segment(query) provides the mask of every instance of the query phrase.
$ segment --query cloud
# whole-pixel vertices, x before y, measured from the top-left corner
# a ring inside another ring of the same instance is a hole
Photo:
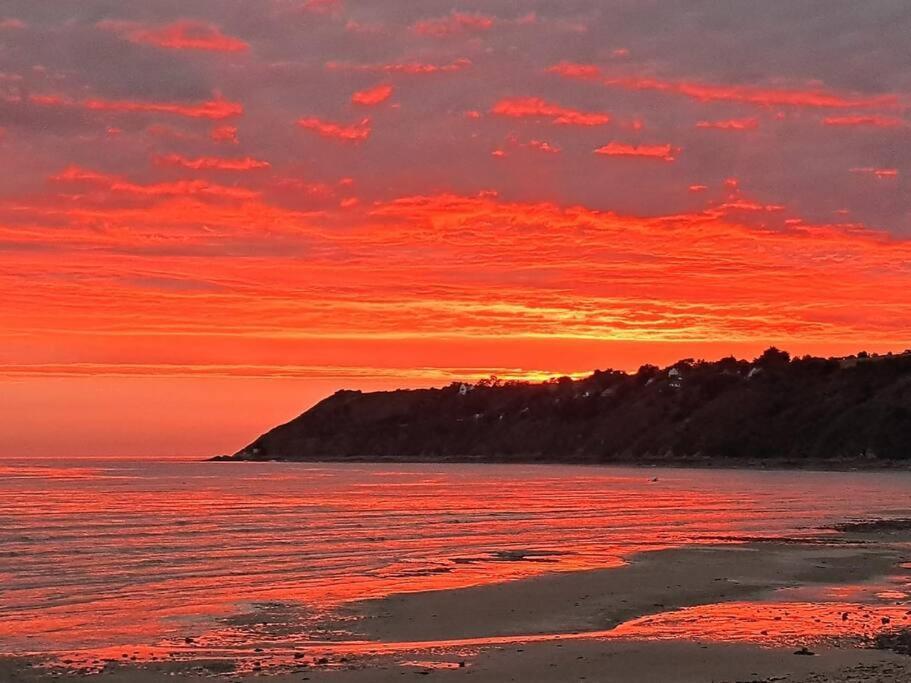
[[[166,113],[191,118],[218,120],[230,118],[241,115],[243,111],[242,105],[220,98],[194,104],[95,99],[87,100],[82,104],[88,110],[113,112],[118,113]]]
[[[43,107],[58,107],[60,108],[74,105],[75,104],[62,96],[47,94],[30,94],[27,100],[32,104]]]
[[[267,379],[272,382],[291,379],[328,380],[346,383],[375,380],[379,378],[391,380],[396,386],[414,381],[415,377],[439,385],[459,381],[476,381],[488,379],[493,375],[503,380],[544,381],[557,374],[551,371],[529,368],[497,367],[437,367],[416,369],[405,367],[334,365],[307,366],[283,363],[267,364],[245,363],[128,363],[93,362],[89,363],[5,364],[0,368],[0,378],[78,378],[82,377],[127,378],[141,377],[163,379],[187,378],[198,380],[217,378],[238,378]],[[172,281],[166,278],[137,278],[122,281],[141,290],[159,290],[165,293],[182,292],[213,292],[222,291],[208,283],[182,279]],[[578,377],[587,376],[589,372],[579,372]]]
[[[726,85],[681,81],[671,81],[634,77],[632,78],[610,78],[603,81],[605,86],[638,91],[654,91],[680,95],[703,102],[723,101],[744,103],[765,106],[787,106],[817,108],[857,109],[895,108],[901,105],[899,99],[894,95],[865,96],[847,93],[842,93],[821,89],[787,89],[750,86]]]
[[[223,34],[218,27],[204,22],[191,20],[182,20],[159,26],[145,26],[137,23],[106,20],[99,23],[98,28],[114,32],[132,43],[174,50],[188,50],[222,52],[243,52],[249,50],[249,45],[241,39]]]
[[[495,22],[494,18],[486,15],[454,12],[447,16],[439,18],[422,20],[412,25],[412,30],[419,35],[441,38],[468,32],[482,32],[491,29]]]
[[[753,130],[758,128],[758,119],[754,117],[749,118],[733,119],[708,121],[706,120],[697,122],[696,127],[702,129],[714,129],[732,131],[740,131]]]
[[[582,126],[597,126],[604,125],[610,122],[610,116],[604,113],[586,112],[561,106],[537,97],[516,97],[502,99],[491,108],[491,113],[501,116],[517,118],[527,118],[546,119],[555,124]]]
[[[210,139],[217,143],[235,144],[239,144],[238,133],[238,129],[234,126],[217,126],[210,131]]]
[[[28,102],[39,107],[58,108],[79,108],[90,111],[105,112],[120,114],[143,113],[158,113],[198,119],[221,120],[242,115],[244,110],[242,105],[219,97],[207,101],[194,103],[162,102],[131,100],[115,100],[96,98],[77,101],[60,95],[46,94],[29,95]]]
[[[325,65],[328,70],[383,73],[390,74],[419,75],[428,75],[442,73],[451,73],[461,71],[472,66],[471,60],[466,58],[459,58],[449,63],[437,64],[417,61],[361,64],[331,61]]]
[[[567,78],[586,79],[596,79],[602,76],[600,68],[594,65],[574,62],[562,62],[548,68],[547,72],[563,76]]]
[[[868,127],[891,128],[904,127],[908,125],[906,121],[900,118],[876,115],[847,115],[845,116],[830,116],[823,119],[824,124],[828,126],[859,126]]]
[[[21,30],[27,28],[27,24],[23,21],[15,18],[0,18],[0,30]]]
[[[879,338],[908,328],[898,311],[910,310],[902,287],[911,285],[911,276],[904,267],[911,245],[875,231],[796,223],[784,229],[761,229],[743,222],[741,214],[782,213],[780,208],[740,199],[686,213],[645,217],[539,201],[508,201],[489,192],[469,195],[447,193],[404,196],[351,208],[342,215],[344,228],[320,229],[305,217],[254,201],[246,212],[237,204],[219,213],[219,205],[165,204],[127,213],[110,204],[93,204],[85,232],[94,249],[73,251],[73,257],[88,270],[104,262],[103,272],[121,281],[152,278],[212,282],[219,295],[165,300],[150,296],[137,320],[134,307],[116,311],[100,306],[85,288],[93,286],[110,295],[110,281],[78,282],[67,295],[64,282],[28,276],[33,290],[13,296],[32,295],[55,319],[96,333],[125,323],[131,335],[163,333],[173,348],[175,338],[222,332],[228,337],[248,336],[253,349],[271,339],[311,338],[316,345],[337,335],[374,343],[379,339],[510,339],[747,340],[760,336],[801,334],[805,339],[853,338],[859,329]],[[221,251],[216,262],[205,252],[185,251],[184,259],[161,259],[134,249],[146,229],[152,247],[170,239],[181,249],[208,245]],[[135,183],[78,168],[62,174],[103,190],[125,181],[123,192],[133,193]],[[247,238],[267,232],[274,250],[253,260]],[[46,229],[44,236],[58,246],[66,246],[70,227]],[[65,217],[74,224],[85,220],[85,201],[73,201]],[[45,288],[54,294],[54,307],[39,298]],[[153,198],[174,193],[154,183]]]
[[[853,173],[872,176],[879,180],[895,180],[900,174],[899,169],[891,168],[863,167],[856,167],[851,169],[852,174]]]
[[[495,158],[505,158],[511,154],[510,150],[520,150],[524,149],[549,155],[561,154],[561,148],[547,141],[539,139],[531,139],[526,142],[522,141],[517,134],[513,133],[508,136],[501,147],[494,149],[490,154]]]
[[[259,192],[240,187],[230,187],[199,180],[182,181],[166,183],[138,184],[116,176],[93,171],[76,166],[70,166],[63,171],[50,177],[51,181],[58,183],[79,184],[100,189],[105,192],[151,198],[190,196],[218,199],[239,200],[248,200],[258,198]]]
[[[816,86],[787,88],[752,85],[721,84],[689,80],[668,80],[643,76],[610,77],[604,75],[598,66],[563,62],[549,68],[548,72],[569,78],[597,81],[606,87],[634,91],[649,91],[682,96],[701,102],[731,102],[763,106],[782,106],[839,109],[894,109],[902,106],[901,100],[895,94],[871,95],[835,91]]]
[[[155,156],[155,163],[160,166],[168,166],[194,170],[246,171],[267,169],[272,166],[269,162],[248,157],[237,158],[204,157],[188,158],[178,154]]]
[[[448,261],[473,263],[475,272],[499,268],[503,287],[515,286],[514,294],[501,290],[485,327],[548,330],[562,335],[612,335],[667,339],[679,332],[689,339],[747,338],[751,334],[831,339],[855,324],[893,326],[896,318],[873,296],[878,312],[868,319],[855,303],[883,288],[868,277],[884,268],[890,278],[910,281],[895,257],[909,254],[910,245],[855,225],[851,230],[793,222],[784,229],[758,229],[740,220],[742,215],[783,213],[781,207],[740,199],[692,213],[645,218],[544,203],[507,202],[495,196],[435,195],[407,197],[377,206],[372,212],[384,223],[396,226],[370,248],[381,250],[402,243],[446,250]],[[505,271],[522,272],[547,264],[533,290],[507,277]],[[468,312],[454,304],[450,310],[449,333]],[[805,281],[824,282],[825,293],[806,291]],[[561,303],[562,287],[573,287],[573,296]],[[882,293],[894,303],[901,297],[897,290]],[[814,300],[822,308],[802,308]],[[584,268],[587,276],[578,279],[579,268]]]
[[[528,142],[527,146],[538,151],[550,154],[555,154],[560,153],[561,149],[558,147],[542,140],[533,139]]]
[[[298,120],[297,124],[300,128],[314,132],[323,137],[349,142],[362,142],[369,137],[371,130],[369,118],[365,118],[354,124],[346,124],[323,120],[317,117],[306,117]]]
[[[352,96],[351,100],[353,104],[364,106],[375,106],[387,100],[393,94],[393,86],[386,84],[380,84],[374,87],[355,92]]]
[[[634,157],[659,160],[662,161],[671,162],[676,159],[676,154],[681,150],[673,148],[671,144],[661,145],[632,145],[613,141],[599,148],[594,151],[595,154],[607,156]]]

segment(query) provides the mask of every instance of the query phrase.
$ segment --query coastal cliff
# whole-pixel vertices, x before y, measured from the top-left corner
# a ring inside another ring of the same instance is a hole
[[[629,462],[720,461],[732,464],[749,461],[830,462],[911,462],[911,351],[899,355],[793,359],[773,347],[752,362],[728,358],[715,362],[684,360],[664,369],[645,365],[636,372],[598,371],[583,379],[557,378],[543,383],[501,382],[493,378],[474,384],[455,383],[443,388],[381,392],[339,391],[286,424],[274,428],[232,456],[217,458],[232,460],[361,460],[535,462]]]

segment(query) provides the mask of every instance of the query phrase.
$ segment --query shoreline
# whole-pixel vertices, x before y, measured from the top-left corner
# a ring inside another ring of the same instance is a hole
[[[626,680],[729,681],[777,679],[791,681],[861,681],[867,673],[894,682],[911,679],[911,658],[870,648],[869,638],[886,618],[896,626],[911,627],[911,610],[905,604],[871,604],[858,598],[820,600],[819,593],[831,589],[874,587],[910,558],[905,548],[910,536],[869,530],[842,533],[826,542],[778,540],[651,550],[632,555],[624,567],[551,573],[520,580],[457,589],[404,593],[346,604],[325,627],[350,630],[351,641],[291,642],[280,650],[251,636],[241,651],[199,651],[195,655],[136,664],[113,655],[101,672],[91,678],[106,683],[161,683],[169,679],[199,681],[230,674],[232,680],[251,680],[265,674],[276,683],[305,680],[350,682],[400,680],[404,673],[455,679],[470,673],[472,681],[533,680]],[[49,680],[64,672],[31,668],[34,659],[0,659],[0,679],[27,683]],[[799,642],[811,648],[814,656],[795,656]]]
[[[911,471],[911,460],[877,460],[863,459],[841,460],[813,459],[809,460],[777,459],[747,459],[743,460],[716,458],[649,458],[598,460],[587,458],[574,459],[506,458],[479,456],[448,457],[358,456],[323,456],[314,459],[278,458],[259,459],[220,455],[196,462],[243,463],[273,463],[327,465],[349,464],[484,465],[561,466],[595,467],[617,467],[647,469],[741,470],[752,471],[862,472],[880,472]]]

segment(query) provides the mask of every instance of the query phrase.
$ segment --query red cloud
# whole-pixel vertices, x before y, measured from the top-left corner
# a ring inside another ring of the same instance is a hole
[[[552,123],[564,125],[593,126],[608,124],[611,118],[606,114],[585,112],[568,108],[534,97],[504,98],[496,103],[491,112],[498,115],[516,118],[542,118],[549,119]]]
[[[568,78],[591,79],[597,78],[601,76],[601,69],[595,65],[570,62],[562,62],[547,69],[547,72],[557,74]]]
[[[383,63],[373,64],[354,64],[339,62],[329,62],[325,65],[327,69],[334,70],[368,72],[413,75],[423,75],[461,71],[471,66],[472,62],[466,58],[459,58],[448,64],[436,64],[417,62]]]
[[[225,186],[197,180],[141,185],[112,175],[104,174],[74,166],[70,166],[62,172],[50,178],[54,182],[83,184],[97,187],[103,191],[150,198],[189,196],[198,196],[219,199],[250,200],[259,197],[259,193],[246,188]]]
[[[758,120],[755,118],[745,118],[743,119],[733,119],[713,121],[701,121],[696,124],[696,127],[702,129],[714,129],[734,131],[752,130],[758,128]]]
[[[490,154],[496,158],[503,158],[510,155],[510,149],[528,149],[548,154],[559,154],[562,149],[544,140],[536,139],[531,139],[527,142],[522,142],[517,134],[514,133],[507,136],[503,146],[495,149]]]
[[[675,160],[676,154],[680,150],[673,148],[670,144],[662,145],[632,145],[616,142],[612,142],[595,150],[595,154],[610,156],[636,157],[660,160],[670,162]]]
[[[719,101],[735,102],[766,106],[790,106],[814,108],[855,109],[895,108],[901,106],[899,98],[894,95],[865,96],[852,93],[845,93],[816,88],[805,89],[715,84],[690,81],[675,81],[633,76],[618,78],[606,78],[601,81],[604,86],[636,91],[652,91],[679,95],[704,102]],[[563,62],[551,67],[547,71],[569,78],[592,79],[601,77],[601,70],[596,66]]]
[[[219,98],[209,101],[193,104],[158,102],[151,102],[124,100],[108,100],[96,99],[84,101],[82,105],[85,109],[120,113],[161,113],[172,114],[192,118],[219,120],[241,115],[243,111],[242,105]]]
[[[269,162],[248,157],[230,159],[214,157],[189,158],[176,154],[155,157],[155,164],[162,166],[174,166],[194,170],[248,171],[253,170],[266,169],[272,167]]]
[[[226,52],[242,52],[248,49],[249,45],[240,39],[223,34],[218,27],[199,21],[184,20],[161,26],[144,26],[130,22],[106,21],[98,23],[99,28],[112,31],[133,43],[152,46],[166,49]]]
[[[343,124],[323,120],[316,117],[306,117],[298,120],[297,125],[303,129],[315,132],[321,136],[348,142],[361,142],[367,139],[370,133],[370,120],[366,118],[355,124]]]
[[[732,212],[780,212],[785,210],[785,206],[772,204],[765,204],[746,198],[737,198],[719,205],[719,208],[727,213]],[[789,219],[784,222],[791,225],[793,220]],[[800,223],[799,219],[795,222]]]
[[[700,101],[727,101],[769,106],[791,106],[817,108],[864,108],[895,107],[900,105],[898,98],[893,95],[866,97],[818,89],[812,90],[768,88],[749,86],[721,85],[681,81],[662,81],[655,78],[632,78],[606,79],[603,85],[631,90],[664,92],[681,95]]]
[[[476,32],[489,30],[494,24],[494,18],[485,15],[454,12],[447,17],[425,20],[417,22],[412,26],[412,30],[421,35],[435,37],[444,37],[470,31]]]
[[[208,101],[192,104],[168,102],[151,102],[147,101],[91,99],[82,101],[75,101],[59,95],[38,95],[29,95],[28,101],[32,104],[44,107],[73,108],[81,108],[93,111],[120,113],[162,113],[194,118],[217,120],[229,118],[243,114],[243,107],[240,103],[231,102],[220,97]]]
[[[859,167],[851,168],[851,172],[859,174],[871,175],[880,180],[893,179],[897,178],[899,175],[899,171],[894,168]]]
[[[7,18],[3,19],[0,19],[0,29],[10,29],[15,30],[24,29],[27,27],[26,23],[18,19],[12,18]]]
[[[61,107],[72,106],[73,103],[62,96],[54,95],[33,94],[29,96],[29,102],[36,105],[46,107]]]
[[[849,115],[845,116],[835,116],[824,118],[824,124],[830,126],[867,126],[887,128],[903,127],[908,124],[904,120],[893,117],[887,117],[875,115]]]
[[[387,100],[391,95],[393,91],[393,86],[386,84],[381,84],[374,87],[353,93],[351,100],[352,103],[364,106],[374,106]]]
[[[210,131],[210,138],[214,141],[220,143],[235,144],[239,144],[238,135],[238,129],[233,126],[218,126]]]
[[[528,147],[545,153],[556,154],[562,150],[559,147],[552,145],[546,141],[533,139],[528,142]]]

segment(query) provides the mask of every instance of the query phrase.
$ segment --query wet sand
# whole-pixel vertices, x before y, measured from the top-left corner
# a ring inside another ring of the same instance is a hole
[[[396,641],[435,640],[528,634],[570,633],[607,630],[635,617],[684,607],[759,597],[779,587],[812,584],[850,584],[885,574],[903,559],[901,553],[876,544],[832,546],[790,543],[755,543],[739,545],[657,551],[639,554],[625,566],[615,569],[551,574],[504,584],[493,584],[458,590],[403,594],[357,604],[353,612],[367,617],[359,623],[359,633],[371,640]]]
[[[843,534],[817,542],[768,542],[647,552],[633,557],[628,565],[616,569],[552,574],[524,580],[457,590],[404,594],[352,604],[326,628],[343,627],[352,632],[352,641],[318,645],[301,642],[279,652],[254,641],[245,652],[200,652],[184,661],[160,661],[137,664],[112,663],[92,679],[112,683],[157,683],[176,680],[247,680],[269,675],[273,681],[398,681],[428,676],[433,680],[504,681],[824,681],[911,681],[911,657],[871,648],[870,637],[884,630],[911,626],[911,612],[903,599],[878,603],[860,602],[853,592],[878,584],[910,559],[904,533]],[[0,681],[43,681],[72,672],[31,668],[29,660],[0,661]],[[845,595],[844,599],[815,602],[808,597],[827,591]],[[794,654],[805,645],[813,654]]]
[[[874,680],[883,683],[897,683],[911,680],[911,664],[908,657],[874,650],[819,649],[814,656],[799,656],[786,649],[773,649],[733,644],[702,645],[684,642],[620,642],[575,641],[563,644],[553,643],[511,648],[495,648],[483,651],[462,668],[432,668],[425,666],[404,666],[395,662],[354,663],[347,668],[329,670],[308,668],[267,677],[258,675],[245,676],[203,673],[182,667],[123,668],[90,677],[100,683],[160,683],[164,681],[212,681],[214,676],[225,681],[265,680],[283,683],[306,681],[336,681],[340,683],[385,683],[424,679],[445,681],[562,683],[568,681],[586,681],[612,683],[637,683],[645,681],[691,683],[733,683],[781,681],[791,683],[860,683]],[[24,668],[17,662],[0,662],[0,680],[33,683],[52,680],[48,675]],[[433,661],[457,662],[454,658],[435,657]]]

